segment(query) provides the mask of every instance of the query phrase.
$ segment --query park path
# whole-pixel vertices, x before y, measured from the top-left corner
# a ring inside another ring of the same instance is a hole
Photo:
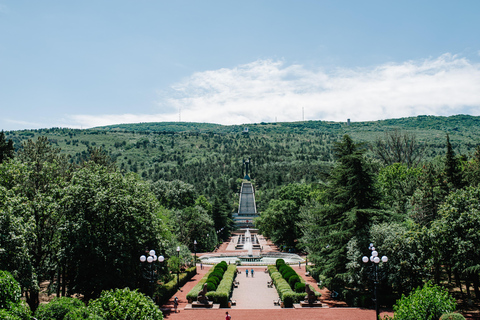
[[[233,289],[232,300],[236,300],[236,305],[231,307],[234,309],[280,309],[280,306],[273,305],[273,300],[278,299],[278,295],[274,287],[269,288],[266,283],[271,280],[269,274],[264,272],[265,267],[257,268],[254,267],[254,277],[251,276],[251,266],[250,268],[239,266],[238,270],[242,273],[237,276],[236,280],[240,283],[238,287]],[[249,270],[248,278],[246,275],[246,269]]]

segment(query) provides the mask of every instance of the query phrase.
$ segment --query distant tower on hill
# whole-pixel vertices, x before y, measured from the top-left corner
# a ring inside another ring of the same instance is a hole
[[[347,119],[347,125],[350,126],[350,119]]]
[[[249,181],[251,180],[249,176],[249,167],[251,158],[248,158],[248,160],[243,159],[244,170],[245,174],[244,179]]]

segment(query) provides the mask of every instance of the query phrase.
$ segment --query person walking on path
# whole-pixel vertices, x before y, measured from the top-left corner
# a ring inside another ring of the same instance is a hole
[[[246,270],[246,277],[248,277],[248,267]]]
[[[254,276],[254,270],[252,267],[251,272],[252,279]]]
[[[226,314],[226,318],[224,319],[228,320],[231,320],[231,316],[229,314],[227,310]]]
[[[176,297],[175,295],[174,302],[174,307],[175,313],[177,313],[178,301],[177,295]]]

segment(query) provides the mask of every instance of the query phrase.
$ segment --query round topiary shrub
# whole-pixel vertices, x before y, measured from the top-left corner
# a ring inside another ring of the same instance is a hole
[[[102,317],[105,320],[133,319],[163,320],[163,316],[161,311],[155,304],[152,299],[139,292],[136,290],[131,290],[128,288],[104,291],[99,298],[90,302],[88,307],[92,313]]]
[[[60,298],[56,298],[46,304],[40,304],[35,313],[35,317],[39,320],[63,320],[66,314],[68,314],[70,311],[84,307],[84,304],[79,300],[74,298],[66,297],[62,297]]]
[[[289,282],[289,280],[291,277],[296,276],[298,277],[297,273],[294,271],[290,271],[286,272],[286,273],[282,275],[284,279],[288,282]]]
[[[214,283],[208,280],[207,279],[206,285],[207,283],[207,292],[214,291],[216,291],[217,287]]]
[[[275,264],[277,268],[278,270],[280,266],[281,265],[285,265],[285,263],[284,259],[277,259]]]
[[[445,313],[447,314],[443,314],[440,318],[440,320],[465,320],[465,317],[462,315],[458,313]]]
[[[0,309],[10,309],[11,304],[15,304],[20,300],[21,294],[21,289],[18,283],[11,274],[7,271],[0,270]]]
[[[222,272],[217,271],[219,270],[215,270],[209,275],[209,279],[211,277],[215,277],[219,279],[220,280],[224,279],[223,278],[224,273]]]
[[[220,281],[217,277],[213,276],[209,276],[207,280],[207,282],[211,282],[214,283],[215,286],[219,286],[218,285]]]
[[[300,282],[296,282],[295,284],[294,291],[298,293],[306,292],[305,291],[305,287],[306,287],[305,283]]]
[[[300,282],[300,279],[298,275],[292,275],[288,280],[288,282],[291,288],[294,289],[295,287],[296,283]]]

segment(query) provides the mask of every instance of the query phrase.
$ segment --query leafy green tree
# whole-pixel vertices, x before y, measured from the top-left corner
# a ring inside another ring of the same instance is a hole
[[[19,284],[10,273],[6,271],[0,270],[0,319],[30,320],[31,311],[24,301],[20,300],[21,296],[21,288]]]
[[[66,218],[64,247],[65,259],[68,270],[68,284],[70,293],[80,293],[84,295],[86,300],[99,296],[102,290],[126,286],[135,287],[138,279],[139,269],[138,256],[147,248],[158,248],[167,241],[166,237],[168,233],[158,216],[160,211],[160,206],[152,193],[148,184],[140,180],[136,174],[128,174],[124,176],[101,165],[91,164],[75,172],[72,177],[70,184],[65,188],[61,206]],[[78,257],[88,257],[88,259],[78,259]]]
[[[453,312],[456,308],[456,303],[454,298],[449,295],[448,290],[432,284],[426,283],[421,289],[420,287],[413,291],[407,296],[403,296],[394,306],[394,318],[387,316],[383,319],[406,320],[419,320],[417,319],[434,320],[439,319],[442,314]]]
[[[63,217],[59,211],[58,203],[61,197],[61,191],[68,181],[70,174],[71,168],[66,157],[60,154],[60,150],[53,147],[45,137],[39,137],[36,142],[29,140],[23,143],[15,163],[5,164],[0,172],[0,184],[8,191],[16,196],[3,198],[4,202],[3,210],[11,213],[9,221],[4,221],[13,226],[19,223],[24,225],[29,234],[23,233],[22,240],[28,250],[26,257],[30,260],[27,264],[21,267],[22,271],[18,274],[21,285],[27,289],[26,299],[31,308],[35,310],[39,302],[38,282],[45,280],[52,280],[57,270],[57,259],[59,232],[59,227]],[[19,270],[10,270],[15,273]]]
[[[480,296],[479,284],[480,256],[480,249],[478,245],[480,242],[480,235],[478,231],[480,228],[480,187],[476,186],[458,190],[450,194],[440,208],[439,213],[439,219],[432,224],[432,237],[436,240],[436,244],[439,252],[442,253],[443,260],[447,265],[451,266],[458,276],[465,275],[467,282],[467,291],[469,287],[468,282],[473,282],[476,296]]]
[[[1,163],[10,158],[13,158],[14,154],[13,140],[6,140],[5,135],[3,129],[0,133],[0,163]]]
[[[200,205],[188,207],[179,210],[171,211],[169,218],[170,227],[171,227],[178,241],[189,248],[193,248],[193,244],[196,239],[198,243],[197,250],[200,252],[204,250],[208,251],[212,250],[212,245],[215,246],[217,244],[216,233],[215,233],[213,220],[206,210]]]
[[[460,168],[459,160],[456,156],[450,141],[448,133],[446,137],[447,139],[446,146],[447,148],[445,158],[445,166],[444,170],[445,184],[448,190],[453,190],[462,188],[464,184],[462,172]]]
[[[377,182],[379,191],[381,195],[381,203],[383,208],[390,208],[399,214],[406,215],[409,205],[409,201],[416,189],[419,183],[418,180],[422,172],[421,168],[415,167],[410,167],[410,168],[403,164],[396,163],[380,169],[377,176]]]
[[[160,180],[153,183],[152,188],[153,192],[162,205],[170,209],[182,209],[186,207],[194,205],[196,197],[196,194],[193,185],[183,182],[179,180],[169,181]]]

